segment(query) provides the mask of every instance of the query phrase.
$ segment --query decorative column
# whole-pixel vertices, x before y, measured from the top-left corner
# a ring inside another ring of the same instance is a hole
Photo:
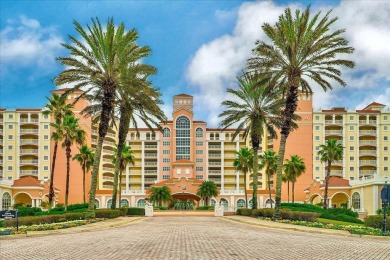
[[[145,193],[145,179],[144,181],[145,172],[144,174],[145,168],[145,157],[144,153],[145,149],[145,143],[143,139],[141,142],[141,185],[142,193]]]
[[[342,127],[343,125],[342,133],[343,143],[343,147],[347,147],[345,146],[346,140],[346,115],[344,114],[342,115],[343,121]],[[346,176],[346,158],[347,158],[345,154],[346,154],[344,151],[343,155],[342,170],[342,174],[344,180]]]
[[[224,193],[224,143],[225,142],[221,141],[221,193]]]
[[[129,167],[126,167],[126,176],[125,174],[126,178],[126,191],[128,194],[129,190],[129,176],[130,172]]]
[[[380,169],[380,140],[381,135],[380,134],[380,127],[378,115],[376,115],[376,154],[376,172],[374,173],[379,174],[381,172]]]
[[[364,190],[362,186],[360,189],[360,212],[364,212]]]
[[[239,170],[238,172],[236,168],[235,170],[236,176],[236,191],[238,195],[240,192],[240,188],[239,190],[240,185]],[[236,150],[238,153],[239,149],[239,142],[236,142]],[[246,178],[246,176],[243,177]]]

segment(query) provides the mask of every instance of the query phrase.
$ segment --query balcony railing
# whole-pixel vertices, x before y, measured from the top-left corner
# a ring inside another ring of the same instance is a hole
[[[224,182],[227,183],[236,183],[236,179],[224,179]]]
[[[107,171],[114,172],[115,168],[107,167],[103,167],[103,171]]]
[[[342,124],[343,122],[343,120],[325,120],[325,123],[328,124]]]
[[[359,153],[360,156],[370,155],[375,156],[377,155],[377,151],[375,150],[360,150]]]
[[[359,160],[359,162],[360,166],[364,166],[367,165],[372,166],[376,166],[377,161],[375,160]]]
[[[39,142],[39,140],[37,139],[20,139],[20,143],[23,144],[38,144]]]
[[[343,134],[343,130],[325,130],[325,134],[328,135],[341,135]]]
[[[145,162],[145,165],[152,166],[158,165],[157,164],[157,162]]]
[[[343,163],[343,161],[341,160],[336,161],[332,162],[332,165],[342,165]]]
[[[112,159],[104,158],[103,157],[103,162],[107,162],[112,164]]]
[[[111,142],[111,141],[104,140],[104,145],[108,144],[109,145],[114,146],[117,144],[115,142]],[[96,140],[96,139],[95,138],[95,140]]]
[[[157,174],[157,170],[145,170],[145,172],[144,170],[145,174]]]
[[[103,180],[107,180],[114,181],[114,177],[108,176],[103,176]]]
[[[221,179],[217,178],[210,178],[207,180],[212,181],[216,183],[221,183]]]
[[[4,153],[3,152],[3,149],[0,149],[0,154]]]
[[[131,149],[134,150],[141,150],[142,148],[142,146],[140,145],[131,145]]]
[[[360,175],[372,175],[376,173],[376,170],[361,170],[359,171]]]
[[[20,129],[20,133],[37,133],[40,131],[37,129]]]
[[[220,174],[221,172],[221,170],[209,170],[209,174]]]
[[[106,153],[112,154],[115,152],[113,150],[103,149],[103,152]]]
[[[342,176],[343,172],[343,170],[331,170],[330,175],[337,176]]]
[[[367,120],[369,121],[365,120],[359,120],[359,124],[372,125],[376,125],[377,121],[375,120]]]
[[[38,164],[38,160],[36,159],[29,160],[27,159],[23,159],[19,161],[21,162],[19,163],[24,164]]]
[[[129,182],[130,180],[130,183],[141,183],[142,179],[140,178],[130,178]]]
[[[209,145],[208,148],[211,149],[221,149],[221,145]]]
[[[27,118],[21,118],[20,121],[22,123],[38,123],[39,121],[39,119],[37,118],[30,118],[30,120]]]
[[[365,135],[376,135],[376,130],[360,130],[359,133],[360,136]]]
[[[361,140],[360,142],[359,140],[359,145],[369,145],[374,146],[376,145],[376,141],[374,140]]]
[[[113,189],[113,185],[103,185],[103,188],[106,189]]]
[[[157,178],[146,178],[144,179],[146,183],[153,183],[157,181]]]
[[[157,153],[145,153],[145,157],[149,158],[153,158],[157,157]]]
[[[234,175],[237,173],[234,171],[224,171],[224,175]]]
[[[115,134],[111,133],[108,132],[106,135],[106,136],[113,137],[115,138]],[[96,130],[92,130],[92,134],[97,135],[98,135],[98,131]]]
[[[32,175],[37,176],[38,174],[38,170],[20,170],[20,176]]]
[[[225,150],[236,150],[236,146],[232,145],[226,145],[224,146]]]
[[[140,171],[130,171],[130,173],[128,174],[133,175],[140,175],[143,173]]]
[[[38,153],[38,149],[20,149],[20,154],[33,154]]]
[[[209,162],[209,165],[212,166],[221,166],[221,162]]]
[[[236,157],[236,155],[234,154],[224,154],[224,158],[231,159],[235,159]]]
[[[221,154],[211,153],[209,155],[210,158],[220,158],[221,156]]]
[[[157,149],[157,145],[145,145],[145,149]]]

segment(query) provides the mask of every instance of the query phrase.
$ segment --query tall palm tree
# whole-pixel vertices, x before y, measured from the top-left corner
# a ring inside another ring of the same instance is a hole
[[[93,164],[95,154],[94,154],[93,150],[86,145],[82,145],[82,146],[78,148],[79,152],[79,153],[74,156],[72,160],[77,160],[82,168],[83,174],[83,202],[86,203],[86,188],[85,186],[86,172],[90,170],[90,169]]]
[[[98,134],[99,136],[96,148],[95,157],[92,172],[88,215],[93,217],[98,174],[103,142],[108,130],[110,121],[110,116],[114,108],[116,90],[120,85],[121,72],[133,61],[134,53],[142,57],[142,53],[146,50],[138,48],[135,42],[138,37],[138,32],[134,29],[127,31],[123,23],[116,26],[113,19],[108,19],[104,29],[98,19],[92,19],[92,26],[87,26],[87,31],[76,21],[74,21],[75,28],[81,37],[68,36],[72,44],[62,44],[66,49],[70,51],[70,56],[57,58],[58,61],[66,67],[55,79],[55,85],[71,84],[75,86],[64,93],[66,94],[78,90],[82,87],[85,92],[77,98],[80,99],[92,91],[101,91],[102,95],[101,104],[101,110]]]
[[[156,206],[161,206],[161,205],[163,202],[172,201],[172,197],[170,188],[166,186],[161,186],[163,187],[153,187],[151,188],[150,201],[151,201],[157,204]]]
[[[269,197],[271,204],[271,208],[273,208],[272,198],[271,193],[270,180],[271,176],[273,176],[275,174],[277,165],[277,156],[275,152],[270,150],[266,150],[268,151],[264,151],[263,155],[260,156],[261,160],[261,164],[260,167],[261,169],[265,168],[265,173],[267,177],[267,186],[269,193]]]
[[[74,105],[66,103],[66,96],[61,96],[55,93],[54,92],[51,98],[47,98],[49,102],[45,107],[43,113],[45,115],[49,115],[53,117],[58,125],[58,129],[52,133],[51,139],[54,141],[54,145],[52,162],[50,175],[49,194],[49,208],[51,208],[54,195],[54,173],[57,154],[58,146],[58,142],[62,141],[61,130],[61,122],[64,116],[74,115],[72,109]]]
[[[343,149],[344,147],[339,143],[338,143],[336,139],[328,139],[325,145],[320,145],[320,149],[317,154],[320,158],[320,161],[326,163],[325,189],[324,193],[324,197],[323,208],[326,209],[328,208],[328,188],[331,169],[331,166],[333,162],[340,160],[343,158]]]
[[[217,185],[212,181],[203,181],[199,188],[198,187],[197,193],[196,195],[200,197],[205,201],[206,205],[207,207],[209,203],[209,198],[218,196],[219,191]]]
[[[292,203],[296,202],[295,201],[295,181],[296,183],[298,177],[302,175],[305,172],[306,168],[303,158],[297,155],[291,155],[290,161],[289,159],[284,160],[287,162],[284,165],[284,170],[288,177],[287,176],[288,180],[292,182]]]
[[[246,73],[241,78],[237,78],[239,83],[239,90],[229,89],[226,91],[232,95],[233,100],[226,100],[222,102],[222,106],[226,106],[226,110],[219,115],[219,117],[225,117],[219,125],[224,129],[234,124],[239,123],[236,131],[233,135],[233,140],[243,129],[243,136],[245,139],[249,136],[254,155],[253,160],[253,192],[252,205],[253,209],[257,209],[257,198],[258,168],[258,153],[265,128],[269,134],[274,138],[276,137],[275,127],[281,127],[281,112],[284,102],[281,98],[281,92],[276,88],[268,91],[264,83],[264,79],[256,75]]]
[[[135,158],[132,152],[131,146],[124,145],[122,151],[121,156],[121,160],[119,160],[120,167],[119,182],[119,207],[121,207],[121,192],[122,186],[121,188],[122,180],[122,174],[123,172],[126,168],[128,164],[130,164],[134,165],[135,163]],[[114,165],[116,165],[117,161],[116,159],[119,158],[116,154],[117,154],[118,144],[114,149],[114,155],[112,155],[112,160]],[[116,208],[112,205],[114,204],[114,198],[112,201],[111,208],[114,209]]]
[[[236,157],[233,163],[234,167],[239,171],[243,173],[244,177],[244,186],[245,198],[246,208],[248,208],[247,187],[247,173],[252,172],[253,162],[253,151],[247,148],[248,147],[243,147],[237,152],[236,153]]]
[[[310,12],[310,7],[307,7],[305,11],[295,10],[295,16],[289,8],[285,9],[284,15],[279,16],[278,22],[273,26],[267,23],[261,27],[270,40],[270,44],[262,41],[257,41],[255,49],[253,51],[254,57],[248,60],[248,68],[259,73],[263,73],[272,78],[273,85],[284,90],[286,105],[283,112],[283,123],[280,129],[280,145],[278,153],[278,157],[276,188],[276,205],[274,213],[274,219],[280,219],[281,199],[282,169],[285,153],[286,141],[289,135],[292,130],[291,125],[297,106],[298,94],[300,90],[307,94],[312,92],[308,79],[313,81],[325,90],[332,89],[332,83],[328,80],[332,80],[343,86],[347,85],[341,78],[340,66],[345,66],[350,68],[354,67],[354,63],[344,57],[348,54],[353,53],[354,49],[348,46],[348,42],[343,36],[345,29],[331,30],[338,18],[330,18],[331,11],[327,12],[322,18],[320,12],[311,17]]]
[[[62,125],[59,125],[53,122],[52,126],[57,129],[62,127],[62,135],[64,140],[62,146],[66,151],[66,182],[65,205],[65,211],[67,210],[69,193],[70,166],[71,152],[71,146],[75,143],[82,145],[85,140],[85,131],[80,128],[79,124],[78,119],[72,116],[65,116],[63,119]]]
[[[287,182],[287,186],[288,200],[288,204],[290,201],[290,187],[291,177],[289,173],[290,172],[287,172],[285,171],[282,177],[282,181],[285,182]]]

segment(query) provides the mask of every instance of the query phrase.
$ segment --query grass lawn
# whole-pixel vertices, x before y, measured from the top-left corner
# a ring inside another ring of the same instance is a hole
[[[364,226],[364,225],[362,222],[361,224],[357,223],[346,222],[334,220],[321,218],[318,218],[317,221],[321,223],[327,224],[344,225],[362,226]]]

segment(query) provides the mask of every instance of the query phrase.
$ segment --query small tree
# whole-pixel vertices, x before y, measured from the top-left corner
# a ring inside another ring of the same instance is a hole
[[[239,171],[243,173],[244,177],[244,184],[245,202],[246,208],[248,208],[247,187],[247,174],[248,172],[252,172],[253,162],[253,150],[248,149],[247,147],[244,147],[239,150],[241,151],[236,152],[236,158],[233,163],[234,167]]]
[[[284,169],[286,174],[287,180],[292,182],[292,201],[294,204],[295,200],[295,183],[300,175],[305,172],[306,168],[303,158],[297,155],[292,155],[290,160],[286,158],[286,162],[284,165]]]
[[[90,170],[93,164],[94,158],[94,154],[93,150],[86,145],[82,145],[82,147],[77,149],[79,149],[79,153],[74,156],[73,159],[77,161],[80,165],[82,169],[83,173],[83,202],[86,203],[86,188],[85,186],[86,172]]]
[[[267,186],[269,193],[269,197],[271,204],[271,208],[273,208],[271,192],[270,183],[270,178],[276,173],[277,163],[277,156],[275,152],[273,151],[267,150],[269,151],[264,151],[263,155],[261,155],[261,163],[260,167],[262,170],[265,166],[265,172],[267,179]]]
[[[218,196],[218,188],[216,184],[212,181],[203,181],[203,182],[200,187],[199,187],[197,192],[197,196],[201,197],[205,202],[206,204],[206,206],[208,206],[209,198]]]
[[[155,206],[161,206],[162,203],[172,201],[172,197],[170,188],[166,186],[161,186],[163,187],[153,187],[151,188],[150,201],[158,204]]]
[[[320,157],[320,161],[327,164],[326,165],[325,187],[324,195],[323,208],[326,209],[328,208],[328,188],[331,169],[332,163],[336,161],[341,160],[343,157],[343,147],[341,144],[337,143],[337,139],[328,139],[325,145],[320,145],[320,149],[318,152],[318,156]]]

